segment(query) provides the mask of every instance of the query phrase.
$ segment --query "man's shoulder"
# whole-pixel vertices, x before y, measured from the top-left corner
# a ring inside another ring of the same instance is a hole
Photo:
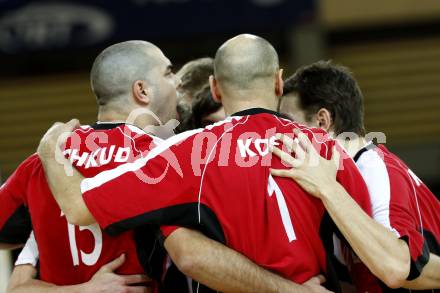
[[[383,169],[387,172],[400,172],[407,173],[407,168],[405,164],[396,156],[389,151],[385,146],[381,145],[375,145],[371,143],[364,147],[355,155],[354,159],[358,168],[362,171],[368,171],[373,174],[376,174]]]
[[[357,166],[361,171],[365,171],[375,173],[373,172],[381,169],[386,168],[386,167],[383,156],[381,156],[381,153],[377,151],[375,147],[371,148],[367,146],[363,148],[355,155],[354,159]]]
[[[42,164],[40,159],[37,153],[34,153],[28,157],[21,163],[17,169],[18,170],[20,174],[27,173],[27,174],[31,174],[42,167]]]
[[[1,185],[2,188],[5,187],[5,189],[17,189],[15,188],[21,189],[31,181],[31,179],[41,179],[41,176],[33,176],[39,172],[41,172],[37,174],[45,173],[44,172],[41,161],[36,153],[35,153],[28,157],[18,166],[14,172],[3,185]]]
[[[390,176],[398,177],[399,176],[403,178],[401,179],[409,179],[408,175],[409,169],[409,168],[398,156],[391,152],[383,145],[378,145],[375,149],[375,150],[379,157],[381,157],[387,169]]]

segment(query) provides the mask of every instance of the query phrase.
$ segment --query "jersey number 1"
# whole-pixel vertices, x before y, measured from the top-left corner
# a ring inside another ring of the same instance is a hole
[[[275,194],[278,205],[280,211],[281,217],[289,242],[296,240],[296,237],[291,219],[287,206],[284,196],[280,188],[271,175],[270,175],[268,179],[268,193],[270,197],[274,194]]]

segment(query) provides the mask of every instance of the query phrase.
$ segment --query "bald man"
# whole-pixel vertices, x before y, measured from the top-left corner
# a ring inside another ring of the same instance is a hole
[[[256,263],[300,284],[318,274],[327,272],[325,250],[318,234],[324,212],[324,205],[312,199],[296,184],[287,180],[275,180],[270,176],[269,169],[271,165],[280,166],[280,161],[269,156],[269,145],[278,144],[273,138],[275,132],[292,133],[295,128],[308,133],[313,141],[315,136],[325,137],[325,132],[314,129],[303,129],[291,121],[280,118],[276,112],[277,99],[282,93],[282,72],[279,68],[277,53],[267,41],[259,37],[250,35],[240,35],[228,41],[218,49],[215,59],[215,74],[210,80],[213,97],[222,102],[229,117],[211,126],[183,133],[168,140],[147,156],[110,172],[104,172],[93,178],[85,179],[77,172],[68,178],[53,157],[53,152],[58,149],[55,138],[62,132],[69,131],[76,126],[76,120],[64,125],[55,125],[42,139],[39,150],[54,196],[68,217],[78,224],[89,224],[97,221],[101,227],[115,234],[145,223],[158,223],[162,225],[180,225],[199,230],[209,237],[225,244],[243,254]],[[338,176],[339,181],[349,190],[358,196],[355,200],[366,209],[369,205],[367,190],[353,162],[347,161]],[[168,164],[159,156],[163,152],[171,152],[177,157],[179,169],[169,169],[163,180],[147,184],[136,176],[138,172],[156,177]],[[175,227],[167,227],[162,230],[166,238],[165,245],[174,260],[172,248],[180,243],[191,243]],[[219,284],[202,278],[196,279],[216,290],[223,283],[233,282],[241,272],[240,267],[236,267],[235,274],[229,275],[219,272]],[[234,268],[235,263],[219,256],[217,266]],[[322,151],[330,150],[335,141],[328,140],[321,143]],[[309,292],[313,289],[298,285],[289,292]],[[203,286],[196,284],[199,293]],[[195,253],[192,258],[200,258]]]

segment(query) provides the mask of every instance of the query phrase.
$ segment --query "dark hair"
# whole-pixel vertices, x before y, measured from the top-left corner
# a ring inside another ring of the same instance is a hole
[[[215,101],[211,94],[209,85],[205,85],[200,91],[196,93],[192,105],[191,109],[184,118],[182,122],[182,127],[178,130],[185,131],[193,129],[202,128],[208,125],[203,119],[207,116],[218,111],[222,106],[222,104]]]
[[[329,61],[321,61],[299,68],[294,74],[285,81],[283,97],[295,92],[298,96],[300,106],[306,113],[307,120],[321,108],[325,108],[331,113],[334,124],[334,130],[337,135],[343,132],[353,132],[359,135],[365,136],[363,96],[359,87],[351,72],[345,67],[333,64]]]

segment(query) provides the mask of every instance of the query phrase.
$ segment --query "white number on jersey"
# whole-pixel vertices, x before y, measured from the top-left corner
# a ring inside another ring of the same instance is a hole
[[[68,233],[70,248],[72,256],[73,265],[78,266],[80,261],[79,254],[80,252],[81,260],[84,264],[88,266],[92,266],[96,264],[101,254],[102,250],[102,232],[98,224],[94,224],[87,226],[80,226],[76,226],[67,222]],[[94,250],[90,253],[86,253],[77,247],[75,230],[78,227],[79,231],[88,230],[90,231],[93,237],[94,241]],[[61,213],[61,217],[65,214]]]
[[[280,188],[271,175],[269,175],[268,182],[268,193],[270,198],[275,193],[282,220],[289,242],[296,240],[296,237],[291,219],[286,203],[284,196]]]

